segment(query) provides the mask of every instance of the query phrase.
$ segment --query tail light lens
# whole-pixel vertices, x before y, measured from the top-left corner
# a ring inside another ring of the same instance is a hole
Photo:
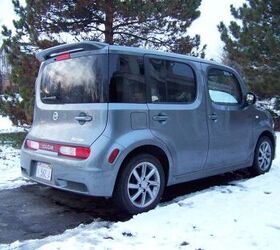
[[[83,159],[84,159],[88,158],[90,154],[90,148],[85,147],[81,147],[65,146],[60,146],[58,154],[59,153],[60,155],[72,157]]]
[[[35,150],[39,150],[39,149],[58,153],[58,155],[59,155],[76,158],[79,159],[86,159],[89,157],[90,153],[91,152],[89,147],[71,146],[69,146],[57,144],[43,142],[39,142],[27,139],[25,143],[25,147],[29,149]]]

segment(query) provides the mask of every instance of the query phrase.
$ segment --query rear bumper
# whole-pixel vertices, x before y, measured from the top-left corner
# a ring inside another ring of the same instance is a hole
[[[112,197],[115,182],[117,174],[115,170],[111,167],[106,170],[103,168],[99,168],[90,166],[89,162],[81,160],[65,159],[66,158],[61,159],[31,151],[23,148],[21,151],[21,171],[24,176],[36,182],[56,188],[86,195],[106,197]],[[43,162],[51,165],[52,172],[50,181],[49,181],[36,177],[37,162]]]

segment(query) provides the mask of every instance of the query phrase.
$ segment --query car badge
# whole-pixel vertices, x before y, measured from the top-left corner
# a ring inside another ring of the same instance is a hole
[[[52,117],[54,121],[58,120],[59,116],[58,112],[53,112],[53,116]]]

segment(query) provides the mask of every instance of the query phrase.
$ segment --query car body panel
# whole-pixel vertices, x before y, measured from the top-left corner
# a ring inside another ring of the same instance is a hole
[[[209,150],[206,164],[206,168],[224,168],[225,166],[229,168],[240,165],[246,166],[252,158],[252,151],[253,123],[252,106],[248,106],[244,105],[244,100],[242,103],[234,105],[228,104],[221,104],[213,102],[208,94],[207,79],[204,78],[206,82],[205,84],[206,88],[205,90],[207,101],[207,119],[209,131]],[[227,71],[234,74],[240,85],[242,96],[246,96],[247,90],[242,80],[236,72],[227,68],[227,67],[202,64],[205,78],[209,70],[213,68]],[[213,120],[213,115],[215,116]]]
[[[197,95],[193,103],[178,103],[174,104],[168,103],[148,103],[150,127],[152,134],[169,147],[174,161],[174,168],[173,172],[177,176],[201,170],[204,166],[206,160],[208,148],[208,133],[207,122],[205,118],[206,106],[205,99],[204,84],[200,72],[200,64],[196,64],[190,61],[186,61],[182,62],[182,60],[168,57],[159,57],[162,59],[183,63],[191,67],[195,74],[197,90]],[[167,117],[166,121],[158,121],[153,118],[163,114]],[[152,55],[145,55],[146,61],[150,58],[160,58]]]

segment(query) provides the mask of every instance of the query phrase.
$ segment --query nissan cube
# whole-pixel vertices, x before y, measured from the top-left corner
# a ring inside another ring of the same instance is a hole
[[[239,74],[231,68],[217,63],[189,56],[121,46],[116,46],[95,42],[82,42],[73,44],[61,45],[41,51],[36,55],[41,64],[36,83],[36,93],[33,124],[23,144],[21,152],[21,170],[24,176],[39,183],[60,189],[93,196],[112,197],[117,205],[131,214],[143,212],[153,208],[158,204],[166,186],[193,180],[243,168],[249,168],[254,174],[262,174],[270,170],[275,150],[275,138],[272,119],[269,113],[259,109],[254,105],[256,98],[254,94],[250,93]]]

